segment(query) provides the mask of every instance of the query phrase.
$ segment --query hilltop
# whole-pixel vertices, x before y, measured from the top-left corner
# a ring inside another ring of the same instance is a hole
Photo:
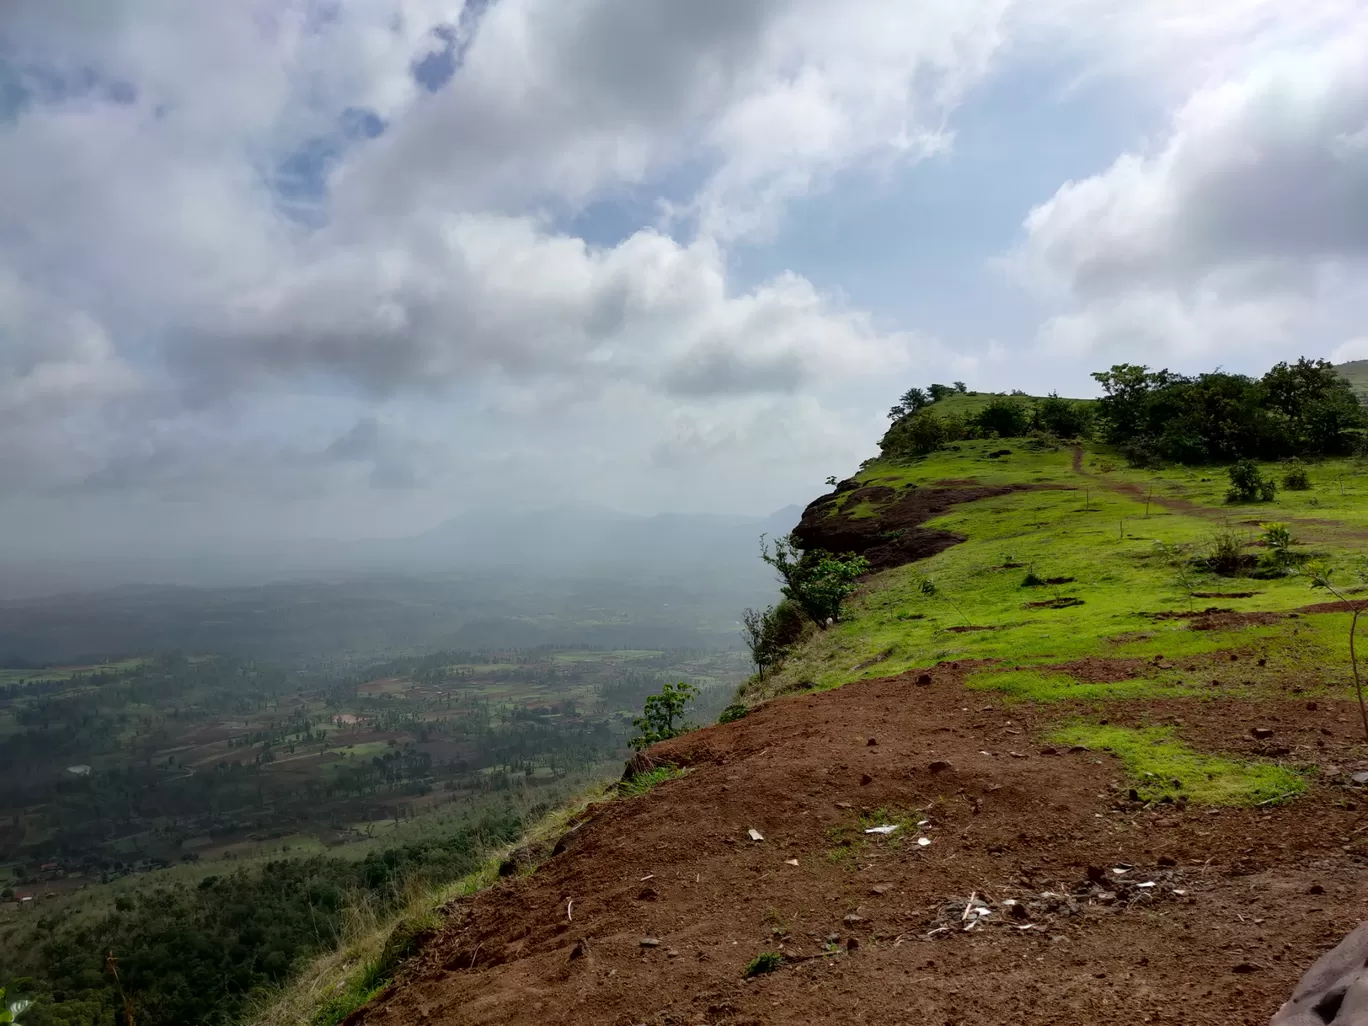
[[[729,720],[648,748],[629,768],[627,791],[587,806],[553,845],[521,853],[496,887],[450,904],[420,951],[351,1023],[700,1023],[897,1022],[1050,1024],[1267,1022],[1311,962],[1368,911],[1368,831],[1362,826],[1368,754],[1347,651],[1350,602],[1310,585],[1315,574],[1361,594],[1354,571],[1368,534],[1368,485],[1354,456],[1254,465],[1263,479],[1283,484],[1272,501],[1228,501],[1225,466],[1129,465],[1116,444],[1040,433],[945,441],[919,456],[895,451],[896,421],[879,457],[809,505],[794,536],[803,548],[862,553],[871,569],[831,627],[809,623],[774,669],[744,685]]]

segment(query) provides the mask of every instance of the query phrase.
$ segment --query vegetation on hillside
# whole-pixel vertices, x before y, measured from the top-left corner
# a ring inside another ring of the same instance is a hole
[[[305,958],[336,945],[346,932],[346,918],[361,903],[377,918],[402,904],[406,890],[419,882],[438,886],[475,870],[490,848],[511,841],[519,834],[525,818],[508,807],[491,811],[442,837],[377,852],[359,861],[335,857],[277,860],[257,869],[205,876],[197,884],[175,883],[137,890],[92,915],[41,919],[29,948],[13,954],[15,975],[25,979],[25,994],[34,1001],[25,1018],[26,1026],[106,1026],[122,1019],[125,993],[141,1026],[234,1022],[264,992],[283,983]],[[110,953],[117,959],[118,982],[106,968]]]
[[[1124,363],[1093,375],[1105,391],[1101,400],[1070,400],[1054,395],[1037,400],[1019,393],[991,397],[971,410],[944,401],[960,393],[942,386],[910,390],[890,412],[891,425],[880,445],[884,458],[919,457],[960,440],[1018,437],[1033,433],[1067,439],[1097,438],[1115,447],[1135,467],[1167,462],[1195,465],[1251,459],[1268,460],[1346,455],[1362,445],[1368,418],[1352,384],[1328,361],[1301,359],[1294,363],[1279,363],[1260,378],[1217,371],[1191,376]]]

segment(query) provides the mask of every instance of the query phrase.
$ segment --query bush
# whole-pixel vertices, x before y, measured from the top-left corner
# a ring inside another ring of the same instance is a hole
[[[775,971],[783,964],[783,956],[777,953],[766,952],[760,954],[745,967],[742,975],[746,978],[750,978]]]
[[[884,456],[893,457],[923,456],[941,447],[957,437],[948,418],[941,418],[928,409],[903,417],[889,429],[881,443]]]
[[[975,425],[985,433],[1002,437],[1021,437],[1030,428],[1031,412],[1026,403],[1019,398],[1007,396],[996,396],[974,418]]]
[[[742,636],[749,650],[758,675],[763,679],[767,671],[780,664],[792,646],[803,637],[805,626],[801,611],[792,601],[786,599],[762,612],[749,608],[744,611],[742,619]]]
[[[738,703],[733,703],[725,708],[719,716],[718,723],[723,724],[734,722],[744,718],[748,715],[749,709],[745,705]]]
[[[770,552],[762,535],[761,544],[762,559],[778,572],[783,596],[794,604],[821,629],[825,629],[830,621],[839,617],[841,604],[856,589],[858,580],[869,568],[869,562],[863,557],[850,554],[840,558],[820,549],[805,552],[796,537],[791,534],[784,538],[776,539],[774,553]]]
[[[1283,487],[1289,490],[1296,491],[1310,490],[1311,484],[1307,470],[1300,460],[1293,458],[1287,462],[1283,477]]]
[[[1094,417],[1089,404],[1061,398],[1057,393],[1052,393],[1037,404],[1033,413],[1034,425],[1039,429],[1061,438],[1071,439],[1088,437],[1092,431]]]
[[[1279,522],[1271,522],[1264,525],[1263,541],[1265,549],[1259,560],[1261,569],[1277,574],[1290,573],[1305,557],[1295,552],[1293,548],[1296,543],[1287,524]]]
[[[1204,562],[1211,571],[1227,576],[1233,576],[1239,573],[1244,563],[1243,544],[1239,535],[1231,530],[1225,529],[1215,533],[1210,540]]]
[[[688,729],[682,722],[677,726],[676,719],[682,717],[684,708],[698,693],[698,688],[686,682],[679,682],[674,684],[666,683],[659,694],[649,696],[645,703],[643,716],[632,721],[642,733],[628,742],[633,748],[639,750],[652,744],[678,736]]]
[[[1261,472],[1253,460],[1243,459],[1231,466],[1228,471],[1231,486],[1227,493],[1227,502],[1272,501],[1276,493],[1276,483]]]

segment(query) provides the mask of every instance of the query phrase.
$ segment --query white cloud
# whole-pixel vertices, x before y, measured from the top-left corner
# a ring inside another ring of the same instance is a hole
[[[1064,185],[1025,219],[1027,238],[1017,265],[1079,306],[1049,321],[1041,334],[1047,351],[1162,353],[1191,365],[1229,357],[1254,360],[1259,353],[1300,345],[1318,356],[1366,306],[1360,271],[1368,255],[1368,151],[1344,143],[1368,124],[1368,18],[1355,32],[1317,50],[1270,58],[1239,77],[1197,90],[1174,115],[1166,139],[1151,153],[1125,153],[1103,173]]]

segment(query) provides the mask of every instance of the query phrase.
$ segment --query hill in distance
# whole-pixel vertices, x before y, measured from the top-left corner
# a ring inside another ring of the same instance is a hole
[[[536,867],[451,906],[428,944],[351,1023],[643,1023],[973,1022],[1026,1024],[1169,1023],[1193,1026],[1269,1021],[1311,962],[1368,913],[1367,742],[1354,692],[1347,633],[1353,605],[1297,574],[1269,573],[1267,523],[1289,526],[1288,565],[1327,560],[1340,589],[1361,588],[1354,570],[1368,534],[1368,485],[1355,459],[1313,461],[1306,491],[1281,490],[1274,501],[1227,504],[1224,467],[1133,469],[1104,444],[996,438],[959,441],[919,459],[876,460],[806,509],[798,533],[806,545],[868,552],[877,564],[832,628],[809,631],[778,669],[744,687],[745,718],[692,732],[646,750],[629,796],[597,802],[514,864]]]

